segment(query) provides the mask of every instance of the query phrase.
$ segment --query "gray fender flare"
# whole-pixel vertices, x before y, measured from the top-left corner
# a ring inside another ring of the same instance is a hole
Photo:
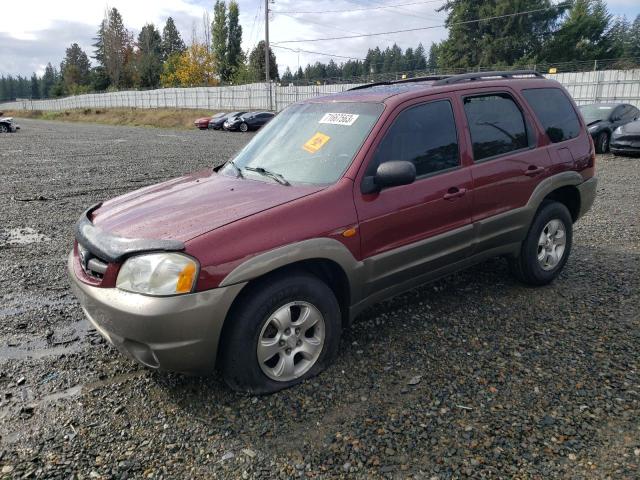
[[[345,273],[349,283],[351,299],[360,299],[362,280],[363,264],[354,257],[347,247],[335,239],[327,238],[314,238],[282,246],[262,253],[250,258],[232,270],[223,280],[220,285],[222,287],[250,281],[280,268],[305,260],[329,260],[339,265]]]

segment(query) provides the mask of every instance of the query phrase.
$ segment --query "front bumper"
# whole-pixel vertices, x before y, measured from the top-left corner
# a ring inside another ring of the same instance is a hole
[[[245,284],[238,284],[197,293],[167,297],[154,297],[122,291],[115,288],[102,288],[88,285],[78,280],[74,271],[73,251],[68,258],[68,273],[72,289],[77,297],[87,318],[100,334],[123,353],[149,368],[189,373],[205,373],[214,369],[223,324],[233,301]]]
[[[610,149],[612,153],[625,154],[630,154],[635,155],[640,154],[640,140],[631,140],[619,139],[614,137],[611,141],[610,145]]]
[[[577,186],[580,196],[580,211],[577,218],[580,218],[590,210],[594,202],[596,194],[597,181],[597,177],[592,177]]]

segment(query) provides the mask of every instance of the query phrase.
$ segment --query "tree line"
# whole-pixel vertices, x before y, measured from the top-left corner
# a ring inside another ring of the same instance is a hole
[[[58,69],[49,62],[40,78],[35,73],[29,78],[22,76],[0,76],[0,100],[20,98],[48,98],[85,93],[140,88],[212,86],[224,83],[243,83],[262,80],[265,76],[264,42],[260,42],[247,55],[242,49],[242,27],[239,22],[239,6],[236,0],[215,0],[212,22],[207,11],[203,15],[203,24],[200,31],[194,26],[191,40],[188,45],[184,42],[172,18],[168,17],[162,31],[151,23],[143,26],[136,38],[127,28],[120,12],[115,7],[107,10],[94,39],[92,57],[95,61],[92,67],[88,54],[75,42],[67,49]],[[278,78],[277,61],[274,53],[270,51],[270,75],[273,80]]]
[[[549,0],[448,0],[438,9],[447,13],[448,38],[431,46],[427,54],[422,43],[404,50],[396,44],[390,47],[369,49],[364,59],[354,59],[339,63],[333,60],[300,66],[293,72],[287,67],[280,79],[275,54],[270,50],[270,78],[286,84],[369,79],[381,74],[421,72],[437,72],[491,67],[623,59],[637,66],[640,56],[640,14],[632,21],[611,15],[603,0],[575,0],[554,4]],[[98,29],[93,45],[94,67],[77,42],[70,46],[58,68],[48,64],[43,76],[0,76],[0,100],[19,98],[48,98],[88,92],[137,88],[183,87],[256,82],[265,79],[264,41],[246,53],[242,49],[242,27],[239,22],[239,7],[236,0],[215,0],[212,22],[205,12],[200,35],[195,27],[189,45],[185,44],[172,18],[168,18],[161,31],[152,24],[144,25],[135,39],[116,7],[108,10]],[[508,15],[513,12],[532,12],[524,15]],[[493,18],[486,21],[476,21],[483,18]]]

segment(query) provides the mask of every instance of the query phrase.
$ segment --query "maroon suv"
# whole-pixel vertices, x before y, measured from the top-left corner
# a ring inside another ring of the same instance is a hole
[[[234,389],[264,393],[290,386],[325,369],[336,356],[342,329],[365,307],[418,285],[495,256],[506,256],[516,276],[528,285],[546,285],[555,278],[567,262],[572,242],[572,226],[592,205],[596,188],[593,144],[574,103],[560,85],[533,72],[494,72],[369,85],[331,96],[303,101],[284,110],[224,166],[135,191],[89,208],[76,224],[76,243],[67,263],[73,287],[91,324],[117,348],[148,367],[188,372],[208,371],[218,364],[227,383]]]

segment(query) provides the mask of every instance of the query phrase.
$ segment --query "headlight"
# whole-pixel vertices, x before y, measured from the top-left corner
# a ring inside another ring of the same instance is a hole
[[[622,126],[618,126],[620,127],[617,127],[614,131],[615,134],[621,134],[622,132]]]
[[[166,296],[189,293],[193,290],[197,278],[198,264],[193,258],[177,253],[154,253],[135,256],[127,259],[119,272],[116,287],[122,290],[154,296]]]
[[[594,131],[599,128],[599,125],[594,125],[589,127],[588,126],[588,130],[591,132]]]

